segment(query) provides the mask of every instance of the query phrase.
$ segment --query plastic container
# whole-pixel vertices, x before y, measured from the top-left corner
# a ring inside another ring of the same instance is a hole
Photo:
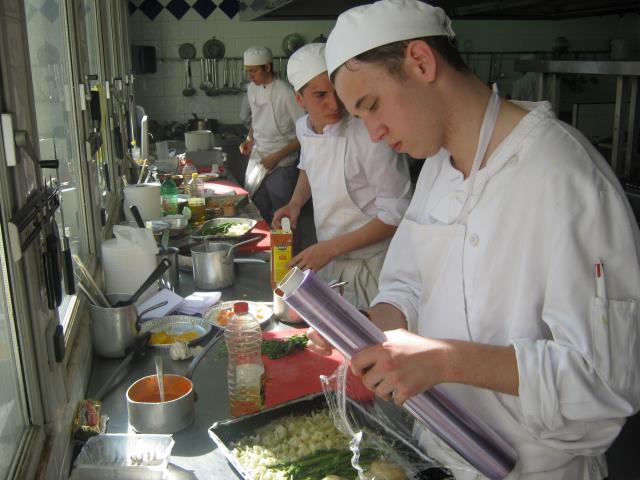
[[[186,181],[188,181],[191,177],[193,173],[197,173],[197,170],[193,163],[190,159],[186,159],[184,164],[181,170],[181,173]]]
[[[224,334],[228,352],[228,368],[227,372],[230,413],[235,417],[256,412],[262,409],[264,405],[264,367],[261,355],[262,334],[258,320],[249,312],[247,302],[235,302],[234,307],[234,314],[228,321]]]
[[[176,215],[178,212],[178,194],[177,185],[170,176],[165,176],[161,186],[160,194],[161,192],[162,215]]]
[[[285,217],[281,221],[281,229],[272,231],[270,236],[271,242],[270,250],[271,256],[271,281],[272,289],[276,287],[289,271],[288,265],[291,261],[293,252],[292,247],[293,241],[289,218]]]
[[[187,185],[186,190],[188,194],[188,198],[187,205],[190,211],[191,215],[189,219],[189,223],[194,226],[199,226],[203,224],[205,220],[205,207],[204,188],[204,184],[201,179],[199,179],[197,173],[192,173],[191,179]]]

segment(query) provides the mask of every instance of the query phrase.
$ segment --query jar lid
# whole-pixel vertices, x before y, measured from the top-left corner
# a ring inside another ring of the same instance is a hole
[[[234,305],[234,313],[247,313],[249,309],[248,307],[248,303],[246,302],[236,302]]]

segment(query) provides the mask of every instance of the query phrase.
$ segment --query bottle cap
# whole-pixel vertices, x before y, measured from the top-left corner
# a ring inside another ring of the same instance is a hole
[[[291,233],[291,229],[290,220],[288,217],[283,217],[281,220],[281,224],[283,232],[286,233]]]
[[[198,177],[198,173],[197,172],[193,172],[191,175],[193,180],[193,178],[196,178]]]
[[[234,313],[247,313],[248,311],[248,303],[246,302],[236,302],[234,305]]]

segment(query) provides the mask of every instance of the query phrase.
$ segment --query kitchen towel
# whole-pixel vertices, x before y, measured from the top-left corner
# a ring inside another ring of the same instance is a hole
[[[188,315],[202,315],[211,307],[221,299],[221,292],[195,292],[192,294],[185,298],[181,304],[177,308],[179,311]]]
[[[149,312],[142,316],[140,320],[148,320],[156,318],[160,318],[170,314],[176,310],[179,305],[183,302],[183,297],[167,289],[162,289],[156,293],[147,300],[137,303],[136,307],[139,313],[150,307],[166,300],[167,304],[163,307],[160,307]]]

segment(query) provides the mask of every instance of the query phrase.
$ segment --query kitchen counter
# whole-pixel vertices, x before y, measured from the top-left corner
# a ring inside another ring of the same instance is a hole
[[[234,479],[238,478],[208,435],[208,429],[214,422],[230,418],[227,393],[226,359],[216,359],[219,343],[206,354],[197,367],[192,378],[198,399],[195,404],[195,422],[187,428],[172,435],[175,441],[170,462],[168,479]],[[122,433],[131,432],[128,422],[126,399],[126,390],[137,379],[155,373],[154,356],[161,355],[163,359],[164,373],[185,374],[191,360],[175,361],[170,359],[168,349],[149,347],[144,357],[134,364],[118,385],[103,398],[102,412],[110,417],[107,426],[107,433]],[[236,272],[234,285],[222,290],[222,301],[239,300],[272,302],[269,263],[235,264]],[[116,369],[123,359],[107,359],[95,355],[88,389],[87,397],[91,398]],[[181,270],[178,293],[185,297],[195,290],[192,274]],[[273,317],[262,329],[269,330],[282,328]],[[256,258],[268,258],[268,252],[259,252],[249,256]],[[199,345],[205,345],[215,332],[215,328]]]

